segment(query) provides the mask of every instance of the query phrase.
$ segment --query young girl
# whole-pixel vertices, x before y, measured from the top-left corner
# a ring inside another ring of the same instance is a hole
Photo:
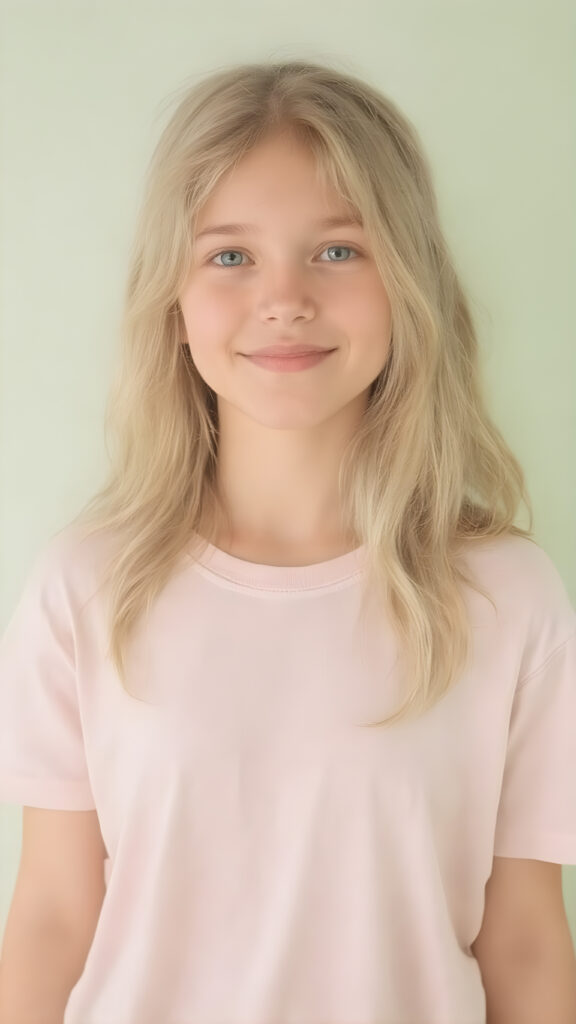
[[[152,158],[128,277],[120,370],[108,412],[117,443],[109,483],[39,556],[4,636],[0,664],[0,799],[24,805],[22,862],[7,923],[0,977],[7,1023],[60,1008],[65,1024],[516,1024],[568,1024],[576,1010],[576,967],[562,895],[561,864],[576,864],[576,613],[550,557],[514,521],[522,499],[531,511],[521,468],[487,414],[479,382],[478,345],[469,308],[440,228],[430,172],[412,124],[374,87],[328,67],[297,62],[232,66],[185,90]]]

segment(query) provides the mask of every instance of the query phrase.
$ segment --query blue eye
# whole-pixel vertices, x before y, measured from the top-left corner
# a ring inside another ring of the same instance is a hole
[[[349,246],[339,245],[332,245],[323,250],[323,252],[328,252],[329,250],[355,252],[358,256],[357,250],[356,250]],[[245,255],[245,253],[241,250],[222,250],[215,255],[208,261],[212,264],[217,257],[230,254]],[[242,264],[234,263],[227,263],[223,264],[217,264],[218,266],[225,267],[233,267],[242,266]],[[321,261],[324,262],[349,262],[340,259],[336,260]]]
[[[238,255],[244,255],[237,250],[223,250],[210,259],[208,262],[213,263],[216,258],[223,255],[227,255],[231,253]],[[229,266],[236,266],[239,264],[224,264],[224,266],[228,265]],[[219,266],[223,266],[220,263]]]

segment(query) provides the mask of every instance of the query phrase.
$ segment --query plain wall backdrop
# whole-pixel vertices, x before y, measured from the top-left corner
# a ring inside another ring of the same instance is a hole
[[[311,0],[220,0],[219,4],[79,0],[67,3],[17,0],[1,4],[1,252],[0,629],[4,629],[33,561],[50,536],[72,518],[102,482],[107,463],[103,427],[130,243],[148,159],[171,110],[172,92],[234,62],[302,58],[327,63],[365,79],[395,100],[417,128],[433,169],[444,230],[472,308],[481,343],[487,395],[493,417],[525,469],[535,514],[535,538],[553,559],[576,603],[576,347],[573,326],[575,133],[571,70],[574,54],[574,9],[567,0],[359,0],[352,4]],[[12,894],[20,855],[21,808],[0,804],[0,943]],[[576,867],[563,868],[565,901],[576,946]]]

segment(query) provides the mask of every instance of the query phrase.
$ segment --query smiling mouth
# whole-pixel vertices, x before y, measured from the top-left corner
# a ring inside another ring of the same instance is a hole
[[[299,355],[290,354],[278,355],[264,355],[254,354],[245,357],[252,363],[266,370],[284,373],[290,373],[310,369],[325,361],[328,355],[333,353],[337,349],[322,349]]]
[[[283,351],[280,349],[277,351],[257,351],[249,353],[243,353],[246,357],[271,358],[295,358],[304,357],[327,353],[336,350],[331,348],[315,348],[304,350],[287,350]]]

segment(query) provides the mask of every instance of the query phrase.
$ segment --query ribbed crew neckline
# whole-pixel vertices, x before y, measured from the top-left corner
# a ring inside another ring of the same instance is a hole
[[[334,585],[353,578],[363,570],[366,549],[364,545],[329,560],[302,566],[283,566],[255,563],[239,558],[207,542],[206,548],[199,555],[190,553],[195,562],[210,573],[236,584],[249,588],[261,590],[309,590]]]

